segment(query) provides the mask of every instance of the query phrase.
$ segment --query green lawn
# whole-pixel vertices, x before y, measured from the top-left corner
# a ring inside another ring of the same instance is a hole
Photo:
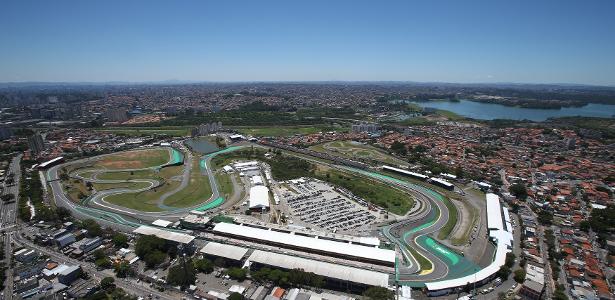
[[[414,200],[412,196],[400,190],[377,181],[372,180],[365,177],[335,170],[320,171],[320,170],[316,172],[318,178],[349,190],[355,195],[386,209],[393,213],[400,215],[404,215],[409,211],[413,204]]]
[[[171,178],[180,174],[183,169],[182,166],[165,167],[155,176],[149,178],[156,179],[164,183],[162,185],[151,190],[135,193],[130,193],[116,194],[106,197],[105,201],[121,206],[142,211],[163,211],[157,205],[157,200],[164,194],[175,189],[180,185],[180,181],[170,180]],[[128,172],[120,172],[124,174]]]
[[[220,195],[226,199],[229,199],[233,193],[233,185],[231,179],[231,174],[221,173],[217,173],[216,178],[219,188]]]
[[[156,172],[152,170],[138,170],[140,171],[135,171],[129,172],[131,171],[119,172],[108,172],[100,173],[97,177],[97,179],[104,180],[119,180],[140,179],[144,179],[153,178],[157,177]]]
[[[431,262],[417,251],[413,248],[408,246],[407,248],[410,252],[413,257],[415,258],[419,265],[421,271],[429,270],[433,268],[433,266]]]
[[[150,186],[150,184],[145,182],[125,182],[121,183],[93,183],[93,187],[98,191],[99,191],[118,188],[125,188],[135,190],[142,189]]]
[[[446,239],[454,228],[457,222],[458,217],[457,214],[457,207],[453,204],[449,198],[445,197],[444,198],[444,202],[449,212],[449,217],[446,223],[443,228],[439,231],[438,235],[438,239],[443,240],[441,239]]]
[[[320,132],[335,131],[347,131],[347,128],[341,127],[332,126],[324,125],[318,125],[314,126],[283,126],[261,127],[232,127],[245,135],[258,136],[274,136],[278,137],[285,136],[289,136],[297,134],[311,134]]]
[[[314,151],[331,154],[331,155],[343,157],[351,159],[366,159],[380,162],[395,165],[408,165],[405,161],[388,154],[382,150],[370,145],[366,145],[350,141],[335,141],[312,146],[309,148]]]
[[[164,205],[175,207],[189,207],[205,201],[211,197],[212,191],[208,177],[206,175],[202,175],[201,172],[198,159],[194,159],[190,175],[190,179],[188,185],[184,188],[171,196],[164,201]]]
[[[106,156],[96,162],[95,167],[110,169],[135,169],[159,166],[165,164],[169,161],[170,157],[169,151],[166,149],[149,149],[145,150],[138,150],[122,152]]]

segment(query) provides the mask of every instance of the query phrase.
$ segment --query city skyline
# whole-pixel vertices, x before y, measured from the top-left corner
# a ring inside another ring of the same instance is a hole
[[[171,80],[201,82],[386,81],[458,83],[502,83],[615,85],[615,39],[608,29],[615,27],[615,21],[607,15],[615,6],[611,1],[579,3],[573,1],[497,3],[487,2],[458,3],[446,1],[423,3],[409,3],[394,1],[381,5],[366,2],[254,3],[247,2],[213,3],[192,2],[170,3],[155,1],[123,3],[87,3],[67,1],[62,3],[30,2],[9,2],[0,14],[0,33],[6,45],[0,49],[0,82],[158,82]]]

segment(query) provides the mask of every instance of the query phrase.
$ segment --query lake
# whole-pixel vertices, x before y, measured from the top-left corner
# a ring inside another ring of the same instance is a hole
[[[485,120],[502,119],[544,121],[549,118],[571,116],[603,117],[608,118],[612,118],[615,113],[615,105],[597,104],[591,103],[581,107],[567,107],[559,109],[540,109],[513,107],[496,104],[475,102],[466,100],[460,100],[459,102],[441,101],[417,102],[411,102],[423,107],[428,107],[438,109],[447,110],[466,117]]]
[[[215,143],[213,143],[206,138],[191,138],[193,139],[188,139],[185,143],[194,151],[204,154],[211,153],[216,151],[220,149],[219,148]]]

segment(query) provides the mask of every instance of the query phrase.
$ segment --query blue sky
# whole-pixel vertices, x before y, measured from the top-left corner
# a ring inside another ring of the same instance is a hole
[[[394,80],[411,81],[470,82],[577,83],[615,85],[615,1],[498,1],[265,1],[40,1],[8,0],[0,5],[0,82],[13,81],[148,81],[171,80],[235,81]]]

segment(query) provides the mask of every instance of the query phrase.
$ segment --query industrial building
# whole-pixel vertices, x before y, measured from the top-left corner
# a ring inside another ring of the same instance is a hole
[[[347,242],[336,241],[322,237],[306,236],[308,235],[278,229],[274,230],[263,229],[245,225],[239,225],[227,223],[217,223],[213,229],[215,234],[271,245],[318,254],[370,263],[391,267],[395,266],[396,256],[395,250],[381,249],[374,246],[366,246],[354,244]]]
[[[389,274],[358,268],[346,266],[293,256],[259,250],[255,250],[250,256],[247,261],[251,269],[258,269],[264,267],[270,267],[291,270],[297,269],[325,277],[326,281],[326,287],[346,291],[360,291],[372,286],[389,287]]]
[[[79,246],[79,249],[83,251],[85,253],[87,253],[95,249],[101,245],[103,241],[103,239],[99,237],[96,237],[89,239]]]
[[[269,198],[269,189],[265,186],[261,185],[257,185],[250,188],[249,203],[249,209],[255,211],[264,211],[269,210],[270,205]]]

